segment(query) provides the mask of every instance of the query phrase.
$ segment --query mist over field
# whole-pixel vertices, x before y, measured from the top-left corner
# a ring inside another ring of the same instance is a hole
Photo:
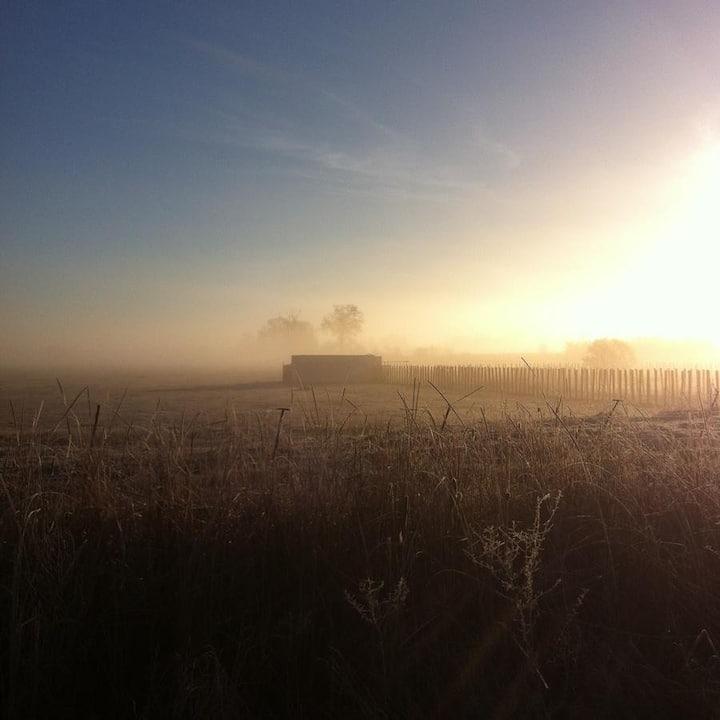
[[[663,2],[575,8],[459,3],[455,9],[380,4],[364,16],[335,7],[284,10],[213,3],[213,12],[192,4],[172,14],[159,7],[128,7],[99,10],[82,1],[67,7],[42,2],[8,8],[2,32],[2,154],[0,212],[0,366],[173,366],[222,367],[256,363],[269,355],[254,340],[267,319],[293,311],[316,326],[335,303],[356,303],[367,319],[357,346],[402,359],[430,346],[455,355],[562,352],[566,343],[606,338],[688,341],[687,351],[657,347],[656,360],[693,363],[712,354],[720,336],[714,314],[718,256],[716,203],[720,166],[714,6],[699,1],[685,14]]]
[[[720,75],[720,4],[717,0],[565,2],[561,0],[312,0],[184,0],[11,0],[0,4],[0,719],[337,720],[720,718]]]
[[[280,333],[271,338],[264,332],[267,322],[256,331],[241,333],[239,337],[221,341],[220,335],[212,335],[202,342],[197,338],[168,337],[161,328],[155,338],[122,343],[117,337],[103,342],[102,335],[91,342],[59,343],[25,353],[19,348],[5,349],[0,357],[0,366],[7,372],[17,373],[91,375],[102,373],[118,376],[126,372],[170,377],[243,379],[254,378],[277,379],[280,375],[282,364],[288,362],[293,354],[371,353],[381,355],[384,361],[423,364],[495,364],[516,365],[526,361],[533,364],[582,366],[588,364],[588,347],[594,342],[605,338],[577,339],[555,345],[548,343],[528,344],[490,337],[461,337],[418,345],[398,335],[375,338],[365,330],[349,344],[341,345],[305,320],[307,331],[298,335]],[[629,338],[621,341],[631,349],[631,364],[638,366],[695,367],[715,367],[720,365],[720,350],[714,342],[699,340],[673,340],[654,338]],[[628,365],[627,360],[618,361],[610,357],[607,364]]]

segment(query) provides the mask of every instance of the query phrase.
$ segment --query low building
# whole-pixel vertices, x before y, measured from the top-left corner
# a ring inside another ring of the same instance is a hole
[[[383,377],[381,356],[369,354],[365,355],[293,355],[290,364],[283,364],[283,382],[299,387],[318,385],[336,384],[340,385],[364,383],[377,383],[382,381]]]

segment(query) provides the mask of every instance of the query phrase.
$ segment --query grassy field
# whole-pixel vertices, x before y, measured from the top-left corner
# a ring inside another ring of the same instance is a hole
[[[8,375],[0,380],[0,432],[15,431],[15,425],[31,426],[36,417],[44,424],[57,421],[75,400],[70,416],[75,426],[92,426],[99,405],[98,428],[132,423],[142,428],[155,419],[171,423],[197,421],[205,423],[223,421],[228,417],[257,423],[257,417],[277,416],[279,407],[290,409],[282,424],[294,427],[308,427],[321,421],[339,425],[346,419],[350,426],[366,423],[380,424],[402,420],[411,408],[425,421],[432,422],[431,415],[442,423],[449,400],[454,407],[445,424],[501,418],[508,414],[519,415],[528,419],[552,414],[547,403],[567,414],[587,415],[609,410],[607,402],[562,401],[559,406],[560,398],[519,397],[490,393],[481,387],[476,391],[441,389],[442,395],[427,383],[415,392],[412,387],[380,384],[319,387],[293,390],[259,372],[255,375],[176,373],[171,375],[155,373],[57,377],[46,375]],[[622,406],[620,412],[635,415],[652,413],[653,407]]]
[[[83,383],[41,378],[4,382],[0,459],[1,715],[7,718],[157,718],[717,717],[720,706],[720,432],[716,416],[614,406],[570,408],[556,400],[485,397],[482,390],[450,406],[433,388],[357,387],[295,392],[255,380],[253,384],[136,381],[127,389],[116,379],[97,379],[85,392]]]

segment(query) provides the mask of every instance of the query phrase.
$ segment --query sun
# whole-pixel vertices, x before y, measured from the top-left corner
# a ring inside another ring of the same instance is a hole
[[[658,209],[657,220],[652,224],[641,267],[629,268],[623,294],[625,303],[639,305],[645,310],[644,333],[668,337],[705,339],[720,343],[720,319],[717,287],[720,268],[720,143],[714,143],[693,155],[671,180],[671,190],[667,195],[667,205]]]
[[[658,184],[658,199],[651,217],[638,217],[636,224],[618,228],[624,239],[620,252],[604,265],[602,275],[592,277],[586,292],[563,306],[562,314],[572,332],[579,337],[648,337],[704,340],[720,344],[720,295],[718,291],[720,276],[720,142],[715,142],[690,155],[676,166],[671,176]]]
[[[687,175],[682,178],[682,187],[677,208],[670,220],[667,237],[662,248],[662,263],[658,269],[666,279],[666,290],[671,293],[674,288],[675,302],[683,311],[683,323],[688,330],[713,340],[720,340],[720,319],[717,313],[718,301],[717,286],[720,258],[720,144],[713,144],[692,158]]]
[[[680,219],[684,224],[690,234],[690,238],[698,250],[702,249],[710,253],[716,260],[720,256],[718,252],[718,232],[720,228],[720,142],[708,148],[699,155],[691,165],[692,170],[689,179],[687,195]]]

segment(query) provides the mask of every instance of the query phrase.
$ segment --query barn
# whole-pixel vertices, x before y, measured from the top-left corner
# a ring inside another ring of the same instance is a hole
[[[382,357],[377,355],[368,354],[364,355],[292,355],[290,364],[283,364],[283,383],[301,387],[310,385],[329,384],[340,384],[338,385],[382,382]]]

